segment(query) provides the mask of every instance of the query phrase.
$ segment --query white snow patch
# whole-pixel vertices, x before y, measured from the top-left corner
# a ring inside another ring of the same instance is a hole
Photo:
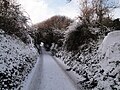
[[[14,88],[20,89],[25,77],[26,77],[31,70],[35,63],[37,59],[38,55],[37,51],[36,50],[33,46],[31,43],[31,45],[27,45],[23,43],[20,39],[15,36],[11,36],[4,33],[4,30],[3,32],[1,28],[0,31],[0,78],[2,78],[1,81],[0,79],[0,88],[11,89],[9,90],[16,89]],[[9,83],[4,83],[6,81]],[[2,85],[4,86],[1,87],[1,85]],[[1,77],[5,77],[3,78]],[[5,79],[6,78],[8,79]]]

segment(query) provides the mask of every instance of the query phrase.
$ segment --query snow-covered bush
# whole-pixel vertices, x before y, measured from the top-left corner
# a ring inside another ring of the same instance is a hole
[[[12,37],[4,33],[4,31],[0,30],[0,89],[3,90],[20,90],[21,86],[22,87],[21,85],[25,78],[30,72],[34,65],[37,59],[38,55],[38,54],[35,48],[32,47],[32,45],[29,45],[29,46],[23,43],[18,37],[14,36],[12,36]]]
[[[80,72],[79,74],[85,78],[85,80],[78,82],[88,89],[89,88],[95,90],[119,90],[120,88],[120,65],[119,67],[120,62],[119,57],[120,59],[120,41],[119,43],[120,37],[120,31],[115,31],[110,33],[105,37],[105,38],[94,56],[91,56],[91,61],[90,59],[87,63],[89,64],[84,64],[84,66],[81,65],[77,66],[78,71]],[[88,59],[87,57],[86,59]],[[82,73],[83,72],[85,73]]]
[[[98,66],[99,68],[95,70],[96,72],[94,76],[92,77],[95,78],[98,82],[98,84],[96,88],[100,90],[102,89],[105,90],[119,90],[120,88],[120,59],[119,61],[120,57],[120,31],[114,31],[110,33],[105,37],[105,38],[100,46],[100,48],[99,48],[97,57],[98,63],[93,66]]]
[[[70,52],[67,52],[64,50],[57,53],[57,56],[61,57],[61,58],[66,65],[70,67],[69,71],[73,70],[72,71],[76,72],[76,74],[80,75],[81,79],[78,83],[79,84],[81,84],[84,88],[88,89],[97,90],[119,90],[120,88],[120,59],[119,61],[120,55],[120,41],[119,43],[120,37],[120,31],[113,31],[108,34],[103,41],[101,45],[101,40],[95,44],[91,46],[88,46],[90,47],[85,49],[81,52],[74,53]],[[88,51],[91,50],[91,52]]]

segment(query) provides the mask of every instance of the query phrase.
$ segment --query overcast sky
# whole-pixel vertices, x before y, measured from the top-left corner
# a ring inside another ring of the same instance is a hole
[[[68,3],[67,0],[18,0],[19,2],[27,13],[28,13],[33,23],[37,23],[45,20],[51,17],[51,16],[58,15],[63,15],[67,16],[71,18],[75,18],[78,14],[79,16],[79,11],[78,6],[76,0],[71,1],[73,2]],[[114,17],[116,18],[120,18],[120,9],[118,10],[117,10],[113,13],[115,14]]]

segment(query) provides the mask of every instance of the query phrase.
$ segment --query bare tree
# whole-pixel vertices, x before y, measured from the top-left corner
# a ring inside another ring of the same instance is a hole
[[[103,19],[105,16],[109,16],[109,15],[112,11],[113,10],[117,8],[119,8],[119,0],[92,0],[92,5],[94,9],[94,11],[97,17],[95,18],[98,19],[99,24],[100,23],[102,23]]]
[[[81,15],[80,20],[81,18],[83,22],[84,21],[90,23],[91,20],[94,19],[98,20],[99,23],[102,23],[103,18],[111,13],[112,11],[113,10],[117,8],[119,8],[120,4],[119,6],[119,0],[78,0],[80,7],[80,17]],[[66,0],[70,2],[71,1],[73,0]]]
[[[89,24],[94,16],[93,12],[94,14],[94,10],[93,7],[90,1],[88,0],[79,0],[80,5],[80,9],[81,13],[80,13],[82,21],[85,23]]]

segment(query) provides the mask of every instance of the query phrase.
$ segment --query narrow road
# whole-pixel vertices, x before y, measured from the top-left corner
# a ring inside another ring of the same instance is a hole
[[[42,52],[43,50],[43,63],[41,78],[41,83],[39,89],[40,90],[78,90],[70,79],[65,73],[59,66],[52,57],[53,56],[50,56],[43,48]]]

